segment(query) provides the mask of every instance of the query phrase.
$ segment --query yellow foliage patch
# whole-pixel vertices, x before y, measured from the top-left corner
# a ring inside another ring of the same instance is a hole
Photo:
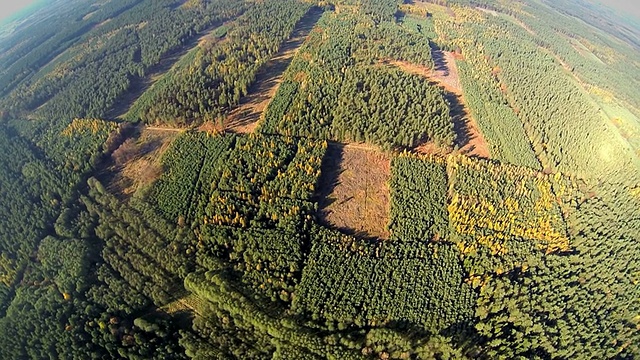
[[[564,221],[561,217],[551,185],[550,177],[528,169],[480,160],[457,155],[447,158],[447,171],[450,179],[448,212],[451,226],[459,235],[469,235],[476,242],[471,244],[463,243],[457,244],[464,255],[475,250],[477,246],[487,247],[493,255],[505,255],[509,250],[504,245],[504,240],[513,237],[528,239],[536,242],[540,248],[549,253],[569,250],[569,242],[564,227]],[[458,182],[458,172],[464,170],[476,171],[483,176],[477,176],[475,191],[462,190]],[[501,184],[510,184],[511,192],[502,197]],[[500,194],[500,196],[490,196],[493,194]]]
[[[95,135],[100,132],[111,132],[117,128],[117,124],[112,122],[108,122],[103,120],[97,119],[80,119],[76,118],[60,133],[64,136],[70,137],[76,135],[86,135],[88,134]]]

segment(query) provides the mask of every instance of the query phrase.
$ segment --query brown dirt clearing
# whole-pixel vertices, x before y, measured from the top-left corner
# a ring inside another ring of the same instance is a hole
[[[225,128],[233,132],[240,133],[249,133],[253,132],[262,118],[264,111],[275,95],[282,80],[282,75],[292,61],[295,54],[303,43],[323,12],[320,8],[312,8],[302,19],[298,24],[290,39],[285,42],[280,48],[279,52],[264,65],[258,72],[255,83],[249,88],[247,96],[243,97],[239,106],[232,110],[225,121]]]
[[[162,171],[162,166],[159,160],[171,143],[183,130],[146,127],[139,127],[134,135],[122,143],[119,148],[114,151],[111,158],[112,162],[110,169],[113,174],[108,186],[109,190],[120,197],[126,198],[134,194],[136,191],[149,185],[161,175]]]
[[[322,167],[322,174],[319,185],[319,214],[323,222],[345,233],[364,238],[370,238],[389,239],[388,227],[390,192],[388,182],[390,178],[390,160],[389,156],[372,147],[361,144],[346,145],[335,143],[330,143]]]

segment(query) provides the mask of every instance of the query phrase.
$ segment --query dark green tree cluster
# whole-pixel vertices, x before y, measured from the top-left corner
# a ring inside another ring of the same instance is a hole
[[[0,64],[5,70],[0,78],[0,94],[5,95],[24,80],[29,79],[43,67],[71,47],[81,42],[82,37],[87,31],[110,18],[116,17],[141,1],[139,0],[128,0],[105,4],[97,9],[89,3],[81,1],[73,1],[73,6],[53,6],[40,11],[47,12],[52,16],[37,21],[23,22],[21,31],[14,32],[0,44]],[[92,14],[85,20],[84,18],[87,14]]]
[[[155,183],[150,191],[149,197],[161,211],[165,218],[175,223],[187,224],[193,221],[200,194],[200,188],[207,190],[211,185],[211,173],[218,167],[218,162],[224,162],[227,158],[226,152],[233,146],[236,137],[230,136],[212,136],[202,132],[198,133],[189,132],[177,138],[162,158],[163,167],[165,171],[162,177]]]
[[[636,240],[638,232],[638,199],[630,197],[629,190],[613,184],[603,184],[590,189],[576,190],[565,197],[572,237],[573,252],[565,256],[549,255],[542,259],[540,254],[531,253],[531,258],[537,259],[527,271],[491,278],[481,289],[476,312],[478,333],[487,339],[489,345],[485,350],[486,357],[567,358],[594,357],[599,358],[635,358],[640,356],[638,322],[639,306],[637,300],[639,290],[637,285],[640,263],[637,259],[638,245]],[[566,179],[562,179],[557,187],[568,185]]]
[[[472,68],[462,71],[463,79],[478,73],[493,77],[493,81],[471,93],[481,93],[486,89],[501,89],[503,105],[510,107],[519,119],[533,149],[546,172],[560,171],[584,177],[604,177],[621,182],[638,179],[634,164],[635,155],[616,131],[598,112],[598,108],[577,82],[565,72],[552,55],[542,49],[531,34],[514,22],[491,15],[482,17],[480,21],[472,19],[471,10],[463,9],[459,14],[469,18],[461,25],[454,25],[450,22],[442,22],[452,41],[461,45],[467,61],[460,69],[468,65]],[[485,104],[471,102],[472,109],[481,109]],[[464,40],[474,38],[479,47]],[[474,78],[467,78],[472,83]],[[511,132],[504,132],[504,137]]]
[[[105,192],[103,187],[93,178],[89,179],[90,197],[83,197],[82,201],[90,214],[96,217],[95,237],[103,241],[102,257],[107,264],[134,288],[149,297],[159,306],[166,304],[179,293],[182,278],[191,271],[193,265],[188,255],[192,250],[193,237],[187,236],[187,232],[178,233],[175,226],[168,223],[152,209],[143,203],[134,203],[139,209],[124,206],[113,196]]]
[[[522,123],[515,112],[509,105],[504,94],[500,90],[498,80],[490,74],[491,68],[485,68],[483,73],[476,71],[466,61],[457,63],[462,85],[465,90],[466,103],[488,143],[492,158],[505,162],[517,165],[530,167],[536,169],[542,167],[533,150]],[[470,56],[466,54],[466,58],[471,63]]]
[[[395,0],[362,0],[359,8],[362,13],[372,18],[376,24],[387,21],[395,21],[395,16],[398,11],[398,2]]]
[[[87,302],[80,299],[65,300],[56,285],[46,280],[42,283],[30,284],[22,286],[18,289],[5,315],[0,320],[0,356],[5,359],[38,359],[49,358],[88,359],[98,359],[100,355],[99,347],[94,344],[90,336],[84,329],[85,325],[90,320],[90,315],[78,310],[87,308]],[[31,274],[31,280],[44,280]]]
[[[279,347],[285,346],[294,349],[289,351],[311,358],[317,357],[335,359],[361,359],[361,340],[344,339],[337,333],[318,332],[317,329],[309,328],[298,325],[292,316],[273,315],[257,304],[250,294],[238,287],[232,275],[222,267],[205,273],[192,273],[185,280],[185,288],[210,302],[205,318],[195,322],[200,336],[184,335],[182,342],[192,358],[210,358],[217,356],[264,359],[271,359],[274,351],[274,342]],[[203,337],[208,343],[203,344]]]
[[[270,359],[274,351],[273,339],[256,329],[242,317],[232,316],[230,312],[220,308],[207,300],[203,300],[202,315],[195,318],[193,322],[193,331],[183,331],[181,335],[180,344],[186,349],[185,353],[192,359],[240,358],[255,359]]]
[[[0,124],[0,186],[0,195],[4,199],[0,204],[0,284],[0,314],[6,309],[23,271],[29,259],[37,248],[40,240],[49,232],[55,219],[72,196],[72,190],[67,184],[74,185],[73,178],[65,171],[56,172],[55,165],[42,157],[39,151],[26,141],[12,132],[10,128]]]
[[[60,292],[70,294],[75,294],[83,292],[87,286],[86,282],[88,277],[89,263],[89,251],[88,244],[81,240],[77,239],[71,239],[59,240],[53,237],[49,236],[41,240],[38,250],[39,261],[42,265],[42,269],[51,277],[57,288]]]
[[[197,262],[201,269],[213,269],[223,259],[227,259],[229,264],[237,273],[242,282],[254,288],[274,302],[290,302],[300,277],[305,255],[303,251],[306,241],[305,234],[287,232],[275,229],[239,229],[231,227],[217,226],[203,227],[201,235],[202,241],[197,253]]]
[[[215,169],[208,188],[203,189],[204,208],[198,209],[197,220],[216,225],[227,225],[241,227],[277,228],[294,233],[304,227],[309,220],[306,216],[315,211],[316,204],[310,200],[315,193],[315,188],[326,146],[325,142],[306,139],[299,139],[277,136],[252,135],[237,140],[233,151],[228,156],[228,160]]]
[[[519,21],[535,34],[534,40],[540,46],[550,51],[560,59],[571,73],[586,83],[611,93],[626,106],[640,108],[640,102],[635,94],[640,82],[640,68],[637,62],[637,48],[640,44],[637,39],[640,30],[630,20],[619,16],[610,8],[590,4],[584,5],[574,3],[570,1],[562,0],[553,3],[548,7],[532,2],[527,2],[524,9],[530,16],[525,16],[520,12],[492,1],[472,1],[473,5],[507,14]]]
[[[475,358],[572,358],[576,357],[631,358],[638,356],[638,303],[631,299],[638,293],[638,266],[636,241],[632,240],[638,230],[637,189],[623,187],[618,184],[585,182],[555,174],[551,176],[508,165],[453,156],[446,160],[449,187],[448,208],[451,230],[450,237],[442,240],[446,244],[455,244],[461,258],[464,280],[478,293],[472,330],[465,330],[465,355]],[[415,252],[415,244],[410,249],[404,244],[395,242],[396,246],[386,249],[404,260]],[[416,170],[424,167],[418,161],[438,162],[433,159],[412,159]],[[344,243],[355,252],[365,249]],[[427,198],[429,189],[415,192]],[[616,264],[606,259],[615,253]]]
[[[474,295],[470,287],[463,282],[464,273],[459,260],[459,251],[449,244],[435,245],[416,242],[407,247],[393,243],[369,244],[354,239],[329,229],[315,228],[312,233],[312,247],[293,305],[294,310],[324,324],[330,329],[343,329],[353,327],[382,327],[395,324],[414,326],[433,333],[455,328],[471,318],[474,300]]]
[[[356,21],[355,32],[356,38],[352,44],[353,54],[356,59],[360,62],[373,64],[383,61],[391,60],[404,61],[428,69],[435,68],[435,63],[431,56],[432,38],[428,36],[435,33],[424,32],[420,29],[408,27],[406,23],[398,23],[390,21],[385,21],[376,25],[372,24],[372,20],[368,17],[356,17],[356,18],[350,21]]]
[[[213,136],[202,133],[186,133],[176,139],[163,158],[166,173],[154,184],[150,194],[163,201],[157,205],[166,212],[169,220],[195,230],[199,241],[195,252],[198,266],[208,271],[220,261],[227,263],[243,281],[271,299],[288,302],[299,278],[304,259],[303,249],[307,240],[303,232],[309,223],[317,206],[312,200],[326,146],[324,142],[275,136],[254,135],[243,137],[232,135]]]
[[[148,313],[151,303],[143,300],[145,296],[122,280],[117,273],[109,272],[108,268],[99,255],[99,245],[93,237],[78,239],[48,236],[40,242],[34,262],[29,264],[4,315],[0,319],[0,356],[7,359],[30,358],[36,359],[49,357],[75,359],[124,358],[128,359],[151,358],[185,358],[183,351],[177,343],[177,333],[174,325],[161,316],[156,316],[148,322],[135,320],[143,312]]]
[[[224,71],[251,74],[274,53],[311,6],[294,2],[148,1],[125,0],[96,6],[76,0],[54,12],[68,27],[40,15],[40,25],[22,24],[32,35],[17,30],[0,41],[2,116],[13,118],[0,124],[0,326],[0,359],[127,359],[453,359],[640,358],[640,181],[629,150],[598,117],[588,97],[559,67],[552,50],[582,78],[600,81],[603,67],[579,58],[551,35],[560,33],[584,53],[577,42],[615,69],[600,90],[617,92],[620,101],[631,103],[636,76],[619,86],[622,59],[634,58],[626,49],[615,57],[602,39],[562,16],[529,1],[505,10],[501,4],[479,0],[464,3],[510,14],[494,16],[459,7],[447,10],[455,19],[436,18],[434,28],[414,17],[397,24],[396,1],[338,1],[335,13],[327,13],[295,57],[258,133],[247,136],[186,131],[163,154],[164,172],[158,181],[126,200],[115,198],[93,175],[104,177],[102,158],[120,144],[129,130],[114,122],[76,117],[106,112],[136,80],[203,31],[252,8],[240,21],[220,27],[215,36],[228,38],[210,49],[206,66],[198,50],[186,56],[165,83],[194,63],[220,70],[219,64],[236,64]],[[389,68],[400,61],[433,68],[428,49],[434,31],[446,32],[445,47],[462,49],[464,60],[459,62],[468,101],[501,162],[454,155],[443,157],[396,154],[392,162],[390,241],[361,240],[317,224],[317,182],[327,147],[326,139],[366,141],[387,148],[412,146],[428,139],[445,146],[454,141],[446,100],[422,79]],[[566,6],[581,19],[589,19],[590,7]],[[242,83],[227,83],[231,97],[246,93]],[[623,40],[628,32],[595,26]],[[228,54],[242,54],[236,63],[225,63]],[[557,173],[556,169],[585,175],[581,178]]]
[[[332,116],[335,138],[350,141],[361,141],[378,144],[384,147],[400,146],[411,147],[426,141],[432,141],[443,147],[452,146],[454,139],[453,125],[449,113],[448,105],[439,89],[429,85],[427,81],[415,75],[408,75],[399,70],[380,71],[372,68],[350,69],[345,72],[341,91],[338,96]],[[386,89],[403,89],[398,93]],[[314,108],[313,103],[307,103],[308,108]],[[305,110],[294,108],[300,112]]]
[[[454,348],[451,337],[431,334],[412,329],[409,336],[406,330],[397,330],[381,327],[374,327],[364,330],[320,330],[314,324],[299,324],[295,315],[279,314],[275,315],[263,309],[251,298],[251,294],[238,287],[233,275],[222,267],[203,274],[194,272],[184,282],[188,289],[207,301],[202,307],[204,314],[194,320],[194,333],[184,331],[181,343],[186,349],[189,356],[196,359],[222,357],[262,359],[405,359],[462,358],[462,351]]]
[[[401,241],[423,241],[448,239],[449,223],[447,208],[447,197],[448,181],[446,171],[446,165],[442,159],[434,159],[428,161],[405,154],[392,159],[392,175],[390,183],[391,197],[390,221],[389,226],[393,239]]]

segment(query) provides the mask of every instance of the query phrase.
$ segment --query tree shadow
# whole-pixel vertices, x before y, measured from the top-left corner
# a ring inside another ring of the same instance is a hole
[[[449,68],[445,58],[444,53],[436,43],[430,42],[431,54],[434,61],[434,70],[442,72],[444,76],[449,76]]]
[[[343,146],[338,146],[332,145],[327,147],[327,150],[321,164],[321,173],[316,188],[315,201],[318,202],[319,213],[321,218],[325,217],[327,207],[336,201],[332,198],[329,196],[339,184],[339,177],[342,172],[341,166],[344,156],[344,150]]]
[[[473,135],[469,127],[470,120],[469,115],[463,103],[461,95],[458,95],[448,91],[444,91],[444,98],[449,104],[451,117],[453,125],[453,130],[456,136],[454,144],[459,150],[469,145],[472,140],[474,140],[476,135]],[[472,144],[469,148],[465,149],[466,153],[474,152],[476,146]]]

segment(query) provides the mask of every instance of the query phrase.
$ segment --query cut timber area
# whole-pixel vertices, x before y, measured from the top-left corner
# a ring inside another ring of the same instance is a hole
[[[255,82],[248,90],[248,95],[242,98],[240,105],[231,111],[226,120],[225,128],[233,132],[240,133],[249,133],[253,132],[262,117],[264,111],[276,93],[279,86],[282,80],[282,75],[289,65],[298,49],[304,42],[307,36],[321,16],[323,12],[320,8],[314,7],[304,16],[296,26],[290,39],[284,42],[280,48],[278,53],[272,58],[258,71]]]
[[[475,120],[471,115],[466,105],[456,63],[456,54],[452,52],[447,52],[436,49],[432,49],[432,55],[435,65],[433,69],[403,61],[389,60],[385,63],[396,67],[405,72],[425,77],[444,90],[446,99],[450,104],[450,111],[455,131],[457,136],[456,141],[460,153],[471,156],[490,158],[489,147]],[[435,144],[428,142],[417,147],[416,151],[427,154],[441,154],[448,151],[436,147]]]
[[[129,197],[134,194],[137,190],[150,184],[158,178],[162,172],[162,166],[160,162],[162,155],[167,149],[171,143],[183,130],[168,128],[159,128],[139,126],[135,130],[134,134],[120,145],[120,147],[113,152],[111,158],[111,165],[109,171],[111,174],[108,184],[109,190],[123,198]]]
[[[320,218],[328,225],[347,233],[358,237],[388,239],[389,235],[387,228],[389,216],[389,204],[390,194],[388,182],[390,178],[390,159],[387,155],[372,147],[360,144],[349,145],[330,143],[322,167],[322,173],[319,183],[320,192],[319,196]]]

